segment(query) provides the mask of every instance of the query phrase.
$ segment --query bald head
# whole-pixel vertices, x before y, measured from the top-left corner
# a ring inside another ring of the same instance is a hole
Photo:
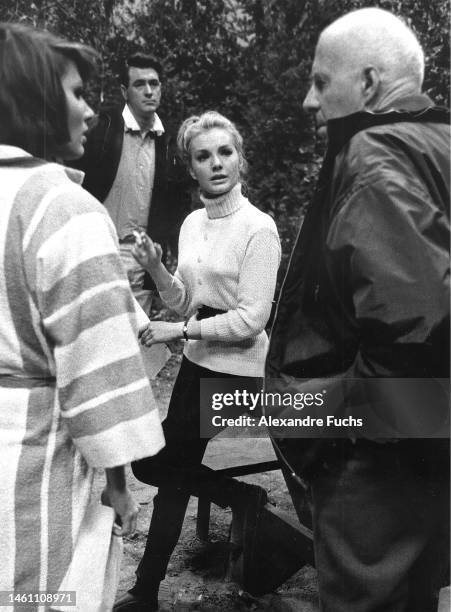
[[[304,102],[304,109],[315,113],[318,125],[323,127],[328,120],[351,114],[364,109],[377,110],[390,106],[394,100],[421,92],[424,69],[424,57],[421,47],[413,33],[401,20],[390,13],[379,8],[367,8],[352,12],[340,18],[325,29],[319,38],[312,69],[312,85]]]
[[[409,93],[418,93],[421,89],[424,73],[424,57],[422,49],[412,30],[399,18],[388,12],[378,8],[365,8],[350,13],[338,19],[322,32],[318,45],[328,44],[333,51],[338,63],[347,62],[349,66],[355,66],[358,70],[373,67],[377,69],[381,80],[382,95],[386,94],[387,90],[400,89],[410,89]]]

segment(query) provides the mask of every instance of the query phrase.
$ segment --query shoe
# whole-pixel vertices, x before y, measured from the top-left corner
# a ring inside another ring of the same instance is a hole
[[[158,612],[158,599],[152,601],[143,599],[134,594],[129,591],[116,602],[113,608],[113,612]]]

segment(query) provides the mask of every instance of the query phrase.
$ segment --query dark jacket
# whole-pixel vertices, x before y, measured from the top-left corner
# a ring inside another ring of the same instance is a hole
[[[176,241],[182,221],[190,210],[191,200],[189,190],[189,178],[177,158],[175,138],[166,131],[155,139],[155,149],[156,157],[155,176],[147,228],[147,232],[152,239],[164,246],[170,241]],[[84,187],[103,204],[113,184],[118,168],[121,156],[124,133],[124,122],[122,116],[122,108],[118,109],[102,110],[99,115],[95,126],[88,135],[84,156],[73,165],[85,172]],[[149,286],[150,279],[146,278],[145,289]]]
[[[409,403],[417,388],[411,379],[449,378],[449,148],[450,132],[448,111],[434,107],[425,95],[399,101],[392,110],[379,113],[361,113],[328,122],[329,143],[314,199],[307,212],[293,251],[281,292],[271,335],[266,369],[267,391],[324,392],[323,414],[362,415],[368,420],[366,435],[377,437],[404,437],[440,433],[449,426],[447,403],[445,409],[443,384],[430,383],[422,387],[421,401],[415,408]],[[386,385],[389,378],[403,379],[395,392]]]

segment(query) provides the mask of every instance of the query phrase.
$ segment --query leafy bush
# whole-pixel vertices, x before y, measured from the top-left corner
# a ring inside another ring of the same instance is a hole
[[[164,92],[161,112],[167,123],[174,128],[190,114],[213,108],[223,113],[236,122],[243,134],[250,164],[247,184],[251,201],[274,216],[281,234],[284,252],[288,253],[303,209],[310,200],[322,154],[322,143],[316,143],[310,119],[302,112],[301,105],[308,88],[310,67],[319,32],[334,19],[348,11],[367,5],[365,0],[236,0],[155,0],[143,3],[122,0],[87,3],[83,1],[37,0],[32,4],[23,0],[4,0],[0,8],[0,19],[29,21],[36,25],[45,26],[66,36],[93,45],[102,56],[101,77],[90,89],[90,98],[97,107],[99,101],[116,102],[120,100],[118,85],[115,76],[120,58],[141,47],[160,57],[164,64]],[[380,0],[372,4],[404,17],[416,32],[425,50],[427,65],[425,89],[439,103],[449,106],[449,3],[441,0]]]

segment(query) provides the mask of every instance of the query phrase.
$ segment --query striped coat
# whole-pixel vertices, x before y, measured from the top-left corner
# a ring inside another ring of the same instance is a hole
[[[117,249],[115,230],[104,208],[80,186],[83,174],[56,164],[38,162],[18,148],[0,145],[0,523],[2,530],[0,541],[0,590],[57,590],[70,563],[74,544],[90,497],[94,469],[116,466],[156,453],[164,444],[158,413],[145,372],[137,340],[137,325],[133,300]]]

